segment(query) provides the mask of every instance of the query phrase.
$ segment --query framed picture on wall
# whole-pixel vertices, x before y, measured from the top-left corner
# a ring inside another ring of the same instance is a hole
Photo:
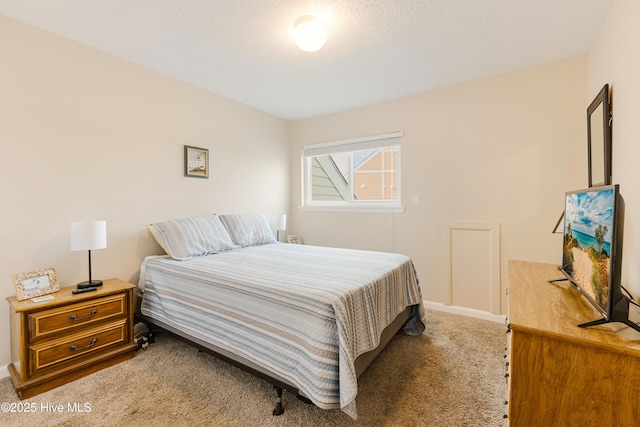
[[[608,84],[605,84],[601,90],[589,106],[587,110],[588,152],[588,187],[608,185],[612,184],[612,151],[611,106],[609,98]]]
[[[184,145],[184,176],[187,177],[208,178],[209,174],[209,151],[208,149]]]

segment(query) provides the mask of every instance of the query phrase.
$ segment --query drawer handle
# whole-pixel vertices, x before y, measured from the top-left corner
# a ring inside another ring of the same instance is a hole
[[[79,351],[87,349],[93,347],[98,340],[98,338],[93,338],[95,339],[92,339],[91,343],[86,346],[80,348],[75,345],[71,345],[70,348],[70,350],[75,351]]]
[[[91,313],[90,315],[83,317],[78,318],[75,314],[70,315],[69,318],[71,320],[76,321],[80,321],[92,318],[93,317],[96,315],[98,310],[96,309],[94,309]]]

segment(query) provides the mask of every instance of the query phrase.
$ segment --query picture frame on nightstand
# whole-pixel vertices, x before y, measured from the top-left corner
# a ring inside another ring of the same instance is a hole
[[[46,269],[35,270],[30,272],[13,274],[13,278],[16,295],[18,301],[39,297],[60,291],[55,269],[51,268],[44,268]]]
[[[293,244],[302,244],[300,236],[296,235],[287,235],[287,239],[288,243]]]

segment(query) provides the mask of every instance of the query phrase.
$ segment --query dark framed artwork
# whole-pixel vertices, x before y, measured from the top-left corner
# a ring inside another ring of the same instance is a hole
[[[184,145],[184,177],[208,178],[209,174],[209,149],[191,146]]]
[[[588,142],[588,187],[607,185],[612,184],[612,152],[611,129],[611,107],[609,99],[609,88],[607,83],[604,86],[589,106],[587,110]]]

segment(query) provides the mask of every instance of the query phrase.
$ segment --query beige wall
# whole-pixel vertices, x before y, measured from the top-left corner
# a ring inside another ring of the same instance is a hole
[[[134,282],[138,280],[139,265],[144,256],[162,252],[145,230],[145,225],[154,221],[217,212],[261,212],[267,215],[286,211],[289,204],[288,122],[106,54],[0,16],[0,194],[3,200],[0,226],[0,295],[4,298],[15,294],[11,274],[49,267],[56,268],[61,286],[88,279],[87,252],[70,252],[69,223],[75,220],[107,220],[108,248],[92,253],[94,278],[118,277]],[[208,148],[211,156],[209,179],[183,178],[183,148],[185,144]],[[9,332],[7,303],[1,303],[0,311],[0,368],[9,363]]]
[[[638,42],[640,38],[640,2],[632,0],[616,0],[589,56],[588,95],[591,100],[606,82],[610,85],[613,115],[614,119],[612,124],[613,150],[612,179],[618,184],[626,205],[624,246],[623,251],[623,285],[636,297],[640,296],[640,193],[638,189],[640,181],[640,130],[639,126],[640,108],[640,58],[638,54]],[[632,312],[637,313],[639,309],[632,307]]]
[[[582,55],[550,64],[332,115],[293,122],[291,128],[291,159],[292,179],[290,231],[301,235],[304,243],[399,252],[410,256],[414,261],[426,300],[442,303],[444,286],[443,228],[447,221],[501,222],[501,258],[502,296],[507,283],[507,259],[519,259],[557,263],[561,262],[561,236],[550,233],[564,208],[564,191],[587,187],[586,150],[586,121],[587,55]],[[300,158],[302,145],[386,133],[403,130],[402,149],[402,199],[406,210],[402,214],[318,212],[301,211]],[[411,205],[411,194],[419,195],[419,206]],[[506,308],[502,297],[502,313]]]

